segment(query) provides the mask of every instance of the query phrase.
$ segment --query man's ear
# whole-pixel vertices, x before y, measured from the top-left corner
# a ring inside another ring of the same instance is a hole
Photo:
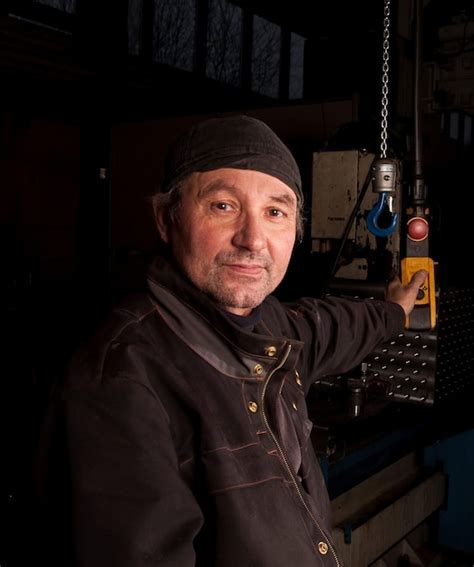
[[[169,234],[169,220],[167,212],[163,207],[157,206],[159,207],[155,207],[154,215],[157,228],[162,241],[168,244],[170,239]]]

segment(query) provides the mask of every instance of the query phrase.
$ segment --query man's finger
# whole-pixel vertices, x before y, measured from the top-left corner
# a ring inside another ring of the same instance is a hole
[[[428,272],[425,270],[418,270],[413,276],[409,284],[418,288],[422,286],[428,276]]]

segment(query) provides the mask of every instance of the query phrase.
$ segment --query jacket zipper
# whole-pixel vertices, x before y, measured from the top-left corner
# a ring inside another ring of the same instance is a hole
[[[283,462],[292,482],[294,485],[299,498],[303,506],[321,533],[325,535],[330,550],[335,560],[337,567],[341,567],[340,563],[330,539],[322,528],[310,509],[309,508],[302,494],[297,480],[292,470],[285,453],[279,442],[277,437],[274,433],[269,424],[265,409],[265,396],[268,385],[272,377],[285,363],[291,351],[292,345],[288,344],[285,352],[280,362],[269,374],[263,386],[261,398],[261,410],[264,423],[276,447],[280,457]]]

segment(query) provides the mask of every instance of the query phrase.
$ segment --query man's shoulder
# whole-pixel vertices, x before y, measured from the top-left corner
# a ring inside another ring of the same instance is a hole
[[[291,325],[296,315],[295,305],[283,302],[275,296],[271,295],[264,300],[261,307],[262,311],[262,318],[265,322],[274,332],[279,332],[291,336],[288,325]]]
[[[278,329],[287,336],[300,338],[303,336],[308,339],[307,335],[309,328],[313,329],[316,324],[318,327],[322,324],[324,317],[327,308],[337,310],[336,306],[328,306],[325,301],[318,298],[304,297],[297,300],[284,302],[273,296],[268,296],[262,305],[262,318],[268,322],[271,327]]]
[[[153,339],[156,324],[154,324],[156,313],[156,307],[148,293],[143,292],[127,296],[113,308],[108,317],[104,322],[100,330],[101,336],[102,347],[117,349],[118,345],[131,346],[135,344],[143,345]]]
[[[293,317],[301,312],[305,308],[309,308],[316,309],[320,300],[316,298],[310,298],[306,297],[291,301],[283,301],[272,295],[269,295],[262,304],[263,311],[267,313],[273,313],[278,316],[286,318],[289,317]]]
[[[155,312],[155,306],[149,295],[144,292],[131,294],[119,301],[109,312],[98,327],[95,338],[117,337],[138,331],[146,325]]]
[[[125,298],[116,304],[93,332],[77,348],[70,362],[69,371],[75,373],[81,369],[86,369],[93,375],[100,374],[104,367],[105,362],[113,350],[118,353],[136,344],[142,345],[148,340],[152,338],[149,328],[154,315],[155,307],[148,294],[144,293],[136,293]]]
[[[135,322],[136,323],[144,322],[155,310],[155,306],[150,296],[147,292],[141,292],[128,295],[115,305],[110,314],[109,318],[118,320],[116,322],[122,321],[126,324]]]

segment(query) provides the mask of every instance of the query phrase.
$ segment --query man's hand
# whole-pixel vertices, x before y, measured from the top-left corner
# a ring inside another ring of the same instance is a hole
[[[398,276],[389,282],[386,291],[386,300],[399,304],[404,310],[407,317],[410,314],[414,307],[418,292],[428,276],[428,272],[425,270],[420,270],[414,274],[409,284],[403,286]]]

